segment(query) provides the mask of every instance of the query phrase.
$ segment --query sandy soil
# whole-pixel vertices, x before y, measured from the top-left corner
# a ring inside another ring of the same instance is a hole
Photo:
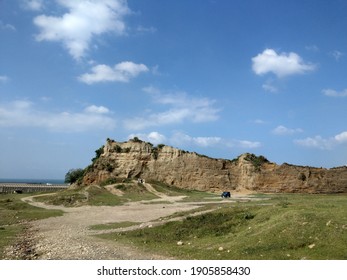
[[[98,224],[114,223],[126,221],[136,222],[141,223],[131,228],[146,227],[152,227],[159,223],[165,223],[160,219],[181,211],[185,211],[198,208],[200,203],[189,203],[181,201],[183,197],[170,197],[158,192],[149,184],[145,184],[146,188],[161,198],[150,201],[155,203],[149,204],[149,201],[132,202],[121,206],[85,206],[73,208],[68,208],[61,206],[55,206],[33,201],[33,197],[26,197],[24,201],[36,206],[48,209],[59,209],[65,212],[63,216],[34,221],[29,223],[20,244],[7,250],[8,258],[35,259],[75,260],[82,259],[86,260],[131,259],[168,259],[168,257],[146,253],[134,247],[128,247],[115,241],[110,241],[101,239],[94,236],[102,231],[94,231],[89,229],[90,226]],[[219,200],[218,201],[232,204],[233,200]],[[152,220],[159,220],[155,222]]]

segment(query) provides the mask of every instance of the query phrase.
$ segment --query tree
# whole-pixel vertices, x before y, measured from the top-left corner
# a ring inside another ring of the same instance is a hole
[[[104,150],[104,145],[102,146],[98,149],[95,151],[95,155],[96,154],[94,158],[92,160],[93,163],[103,154]]]
[[[69,183],[72,184],[76,182],[83,177],[84,173],[84,170],[79,168],[77,169],[71,169],[66,173],[65,178],[65,183]]]

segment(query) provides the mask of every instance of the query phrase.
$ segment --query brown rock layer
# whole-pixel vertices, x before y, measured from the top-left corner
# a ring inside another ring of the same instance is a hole
[[[200,155],[196,153],[186,152],[169,146],[161,145],[155,147],[151,144],[137,139],[126,142],[117,142],[108,139],[106,144],[100,152],[99,156],[93,160],[93,164],[88,167],[83,180],[83,184],[98,184],[107,179],[116,177],[125,178],[139,178],[156,180],[182,188],[209,191],[246,191],[272,193],[282,192],[291,193],[347,193],[347,167],[342,167],[329,169],[298,166],[286,164],[279,165],[269,162],[263,156],[257,157],[252,154],[243,154],[236,160],[215,159]]]

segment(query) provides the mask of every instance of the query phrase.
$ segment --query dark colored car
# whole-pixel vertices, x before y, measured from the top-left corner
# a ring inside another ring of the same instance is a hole
[[[223,192],[221,195],[222,198],[230,198],[231,196],[230,192]]]

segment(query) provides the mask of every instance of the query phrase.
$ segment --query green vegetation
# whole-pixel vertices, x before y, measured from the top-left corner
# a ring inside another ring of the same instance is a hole
[[[157,191],[169,196],[175,196],[186,195],[189,191],[185,189],[181,189],[174,186],[171,186],[162,182],[161,182],[154,180],[149,180],[149,182],[156,190]]]
[[[63,212],[58,210],[48,210],[40,208],[35,207],[21,201],[20,199],[29,195],[19,194],[1,194],[0,197],[0,259],[4,259],[4,248],[14,243],[16,238],[24,229],[23,223],[29,221],[46,218],[54,216],[59,216],[63,214]]]
[[[92,160],[93,163],[103,154],[104,150],[104,145],[102,146],[98,149],[95,151],[95,155],[96,154],[94,158]]]
[[[104,187],[103,186],[111,185],[119,183],[122,183],[123,181],[122,179],[114,177],[114,178],[112,177],[110,178],[109,178],[100,183],[100,186]],[[129,180],[128,182],[130,182]]]
[[[137,137],[135,136],[134,138],[129,140],[130,141],[137,142],[138,143],[142,143],[143,141]]]
[[[82,179],[84,175],[84,169],[71,169],[66,173],[65,178],[65,183],[69,183],[72,184]]]
[[[120,153],[128,153],[132,150],[131,149],[130,147],[124,148],[120,147],[122,146],[116,145],[112,148],[111,152]]]
[[[260,171],[260,167],[261,167],[263,163],[268,163],[269,161],[264,156],[260,155],[261,156],[257,156],[254,154],[250,154],[248,153],[244,159],[252,163],[256,171]]]
[[[211,200],[211,198],[215,198],[217,196],[214,194],[195,190],[191,190],[179,188],[175,186],[169,185],[162,182],[157,181],[153,180],[148,181],[156,190],[156,191],[160,192],[169,196],[187,196],[181,201],[187,202]]]
[[[347,195],[318,195],[288,194],[265,196],[270,198],[265,204],[245,203],[230,204],[215,206],[215,211],[198,216],[185,218],[181,221],[167,223],[161,226],[120,233],[99,235],[103,238],[121,240],[126,243],[130,243],[148,250],[169,256],[173,256],[180,259],[347,259]],[[177,245],[180,240],[183,244],[181,246]]]
[[[127,202],[133,201],[148,200],[158,198],[157,196],[147,191],[143,185],[127,180],[123,180],[115,178],[108,179],[99,186],[94,185],[86,187],[80,187],[64,190],[48,196],[36,197],[35,200],[55,205],[63,205],[67,207],[76,207],[84,205],[88,205],[99,206],[103,205],[112,206],[121,205]],[[118,191],[118,195],[113,193]]]

